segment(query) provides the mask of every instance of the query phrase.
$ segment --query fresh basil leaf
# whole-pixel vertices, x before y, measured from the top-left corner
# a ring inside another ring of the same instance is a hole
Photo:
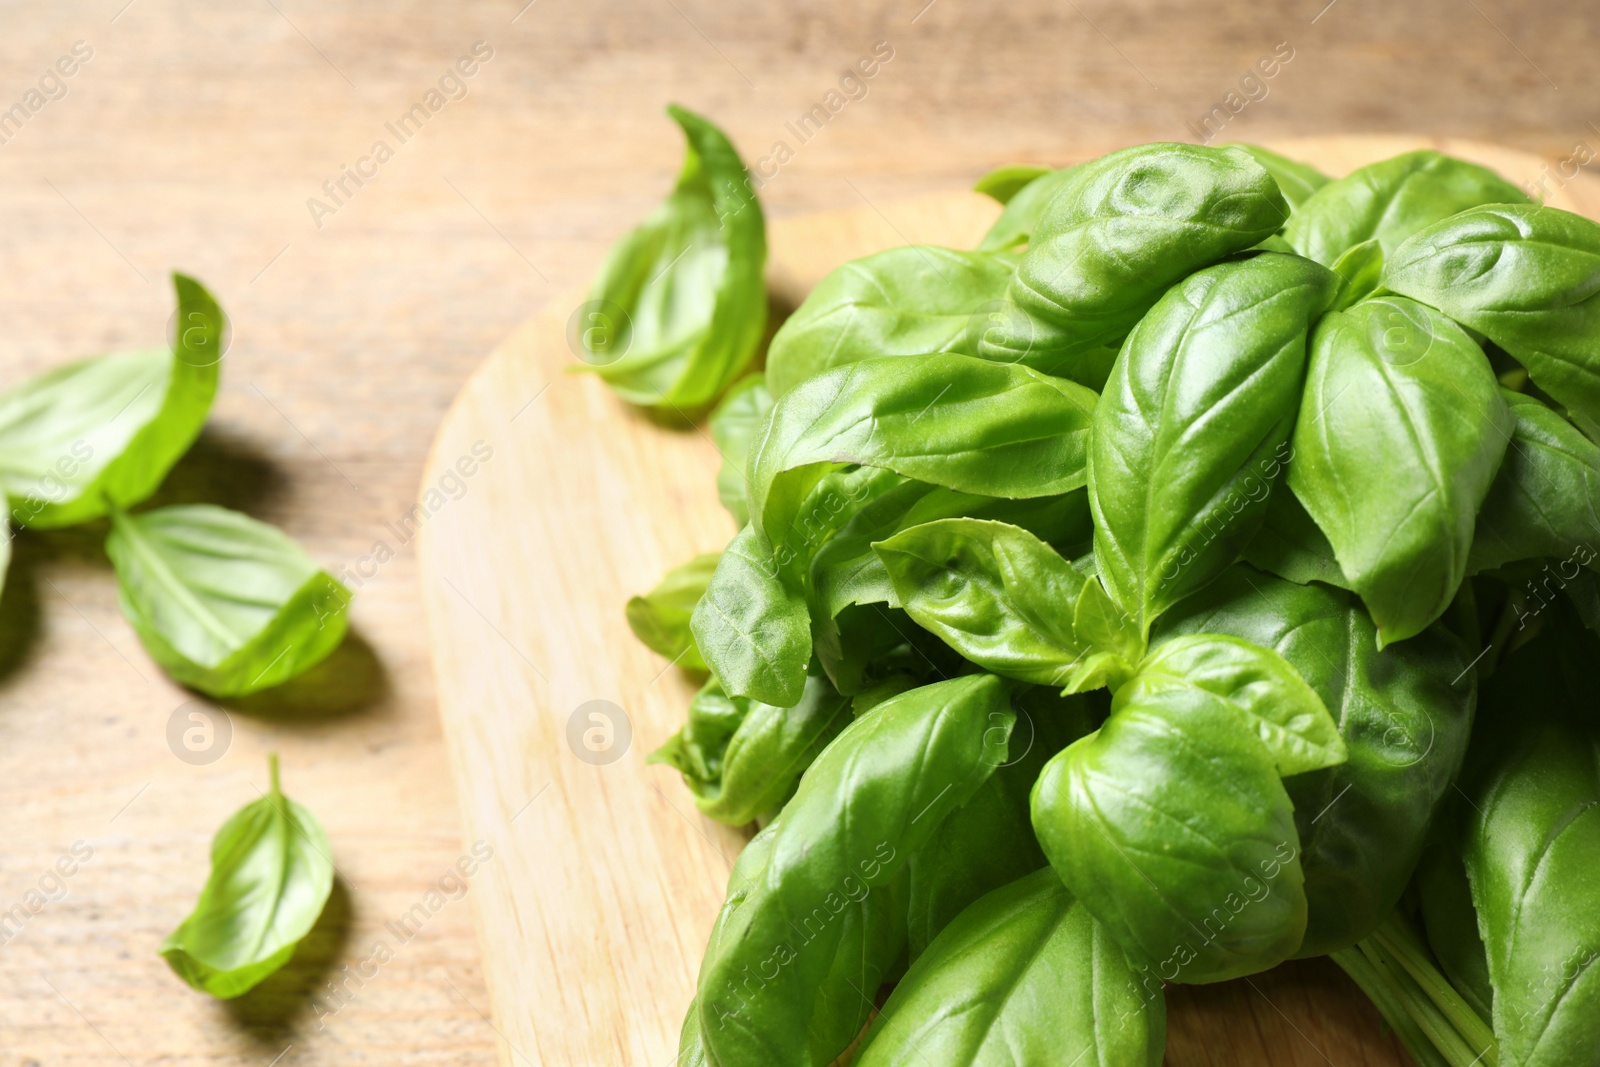
[[[1443,842],[1428,848],[1418,866],[1415,882],[1429,944],[1453,987],[1482,1019],[1493,1019],[1493,996],[1486,951],[1480,933],[1469,880],[1459,852]],[[1459,832],[1453,820],[1441,820],[1442,837],[1453,842]]]
[[[993,360],[1026,361],[1043,368],[1102,346],[1119,342],[1168,288],[1199,268],[1256,244],[1281,228],[1289,209],[1271,176],[1244,151],[1182,144],[1153,144],[1119,151],[1075,168],[1048,204],[1007,292],[1016,314],[1002,314],[984,337],[982,353]]]
[[[1270,494],[1283,465],[1304,379],[1309,325],[1331,300],[1337,283],[1332,273],[1301,257],[1262,253],[1199,271],[1172,288],[1129,335],[1096,413],[1090,453],[1090,501],[1095,513],[1095,559],[1107,590],[1146,634],[1154,618],[1232,563],[1260,524]]]
[[[696,1002],[707,1059],[724,1067],[821,1067],[832,1062],[855,1038],[872,1010],[871,996],[906,949],[906,859],[927,843],[950,812],[965,804],[1004,759],[1013,721],[1005,684],[993,676],[976,674],[901,693],[850,724],[820,755],[783,811],[739,856],[700,971]]]
[[[1344,310],[1376,293],[1381,287],[1384,258],[1381,242],[1375,237],[1346,249],[1330,267],[1340,278],[1339,290],[1331,305],[1331,310]]]
[[[1577,564],[1594,561],[1600,535],[1600,448],[1557,412],[1533,397],[1503,390],[1503,396],[1515,420],[1513,436],[1501,466],[1478,515],[1468,560],[1469,575],[1521,560],[1548,557]]]
[[[725,549],[710,582],[691,614],[691,631],[701,657],[730,693],[783,707],[794,706],[803,694],[806,665],[811,656],[810,618],[803,592],[789,589],[781,579],[779,563],[753,526],[746,526]]]
[[[716,476],[719,499],[741,527],[749,521],[745,482],[745,468],[749,449],[767,420],[773,405],[773,398],[762,375],[756,374],[748,377],[733,386],[708,417],[708,430],[723,460]]]
[[[1465,211],[1418,233],[1392,254],[1383,276],[1384,287],[1437,308],[1462,324],[1482,333],[1520,362],[1537,385],[1576,416],[1592,423],[1600,417],[1600,224],[1566,211],[1520,203]]]
[[[1026,245],[1037,228],[1040,220],[1054,198],[1066,185],[1077,167],[1048,171],[1019,189],[1005,204],[1005,208],[977,247],[979,251],[996,252]]]
[[[148,498],[195,440],[207,418],[216,390],[228,320],[209,292],[195,279],[174,273],[179,329],[172,347],[108,355],[64,366],[35,378],[0,396],[0,482],[9,498],[11,521],[16,527],[53,528],[78,524],[102,517],[116,507],[129,508]]]
[[[115,511],[105,548],[117,572],[121,609],[153,659],[177,681],[212,696],[239,696],[284,683],[329,655],[345,636],[351,591],[317,566],[299,545],[276,528],[234,511],[210,505],[170,506],[134,515]]]
[[[1016,164],[999,167],[987,173],[973,185],[974,191],[989,196],[1001,205],[1006,205],[1023,189],[1037,179],[1053,172],[1051,168],[1041,166]]]
[[[1272,176],[1290,207],[1295,210],[1302,204],[1318,189],[1328,184],[1331,179],[1307,163],[1291,159],[1261,146],[1245,143],[1232,143],[1221,147],[1232,147],[1246,152]]]
[[[1159,981],[1147,982],[1084,908],[1049,870],[1042,870],[986,895],[963,912],[910,969],[873,1023],[853,1062],[859,1067],[895,1067],[916,1062],[958,1067],[1050,1067],[1079,1063],[1158,1067],[1165,1048],[1165,1002]]]
[[[812,378],[778,400],[765,435],[751,452],[748,471],[752,525],[780,551],[793,535],[805,495],[837,463],[884,468],[913,479],[974,494],[1015,498],[1056,496],[1084,484],[1087,438],[1096,395],[1081,386],[1016,366],[1005,366],[966,356],[941,353],[914,359],[886,358],[857,363]]]
[[[1257,568],[1301,585],[1317,580],[1342,589],[1350,589],[1350,584],[1340,568],[1332,546],[1292,491],[1280,491],[1270,495],[1261,527],[1242,552],[1242,559]]]
[[[160,951],[174,971],[193,988],[224,1000],[240,996],[287,963],[321,914],[331,892],[334,874],[329,842],[320,822],[309,810],[288,798],[280,791],[277,756],[270,755],[270,792],[236,812],[217,832],[211,848],[211,873],[193,911],[165,940]]]
[[[1377,239],[1383,256],[1392,257],[1400,244],[1422,229],[1466,209],[1486,204],[1527,204],[1528,195],[1487,168],[1427,149],[1399,155],[1362,167],[1343,178],[1326,183],[1298,206],[1284,233],[1297,252],[1329,267],[1350,249],[1370,239]]]
[[[942,639],[965,658],[1002,676],[1059,689],[1091,687],[1126,677],[1142,653],[1139,635],[1113,610],[1111,628],[1080,634],[1075,625],[1080,598],[1105,598],[1098,579],[1085,577],[1048,545],[1026,531],[1004,523],[971,519],[946,519],[911,527],[873,546],[885,566],[899,603],[917,623]]]
[[[613,246],[591,289],[590,302],[596,309],[600,329],[584,331],[577,339],[584,349],[582,367],[601,375],[625,401],[643,406],[694,410],[710,403],[751,364],[765,327],[767,309],[764,274],[766,246],[764,218],[749,175],[727,135],[702,117],[673,104],[667,111],[685,133],[687,154],[675,188],[659,208]]]
[[[704,594],[721,557],[721,552],[696,555],[688,562],[670,570],[647,595],[631,597],[625,608],[626,619],[635,636],[649,648],[685,669],[705,671],[706,665],[694,642],[690,621],[694,608]]]
[[[960,251],[932,246],[907,246],[892,249],[844,264],[827,275],[774,335],[767,358],[767,381],[774,396],[783,397],[805,380],[832,369],[882,356],[920,356],[934,352],[954,352],[977,357],[980,335],[985,326],[984,306],[1001,300],[1018,259],[1012,255]]]
[[[1228,634],[1276,651],[1306,680],[1335,718],[1349,758],[1334,766],[1289,778],[1284,784],[1293,803],[1309,914],[1305,938],[1296,955],[1313,957],[1349,947],[1372,933],[1398,903],[1423,849],[1430,825],[1442,810],[1466,751],[1477,697],[1469,656],[1439,623],[1410,640],[1378,650],[1375,626],[1355,595],[1320,584],[1298,585],[1238,564],[1164,617],[1153,639],[1158,649],[1175,635]]]
[[[801,699],[793,708],[781,708],[744,698],[730,697],[714,677],[690,702],[687,725],[648,758],[650,763],[665,763],[679,770],[699,809],[712,818],[731,825],[742,825],[777,811],[786,802],[801,774],[850,719],[850,699],[839,695],[818,666],[810,672]]]
[[[1330,542],[1341,569],[1377,621],[1380,647],[1418,634],[1447,609],[1465,575],[1474,521],[1506,450],[1515,423],[1483,352],[1454,322],[1430,308],[1401,296],[1369,300],[1324,317],[1314,333],[1306,390],[1294,436],[1288,483]]]

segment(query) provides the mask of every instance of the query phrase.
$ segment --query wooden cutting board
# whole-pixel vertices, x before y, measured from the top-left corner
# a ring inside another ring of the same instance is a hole
[[[720,549],[735,531],[714,490],[719,457],[703,427],[665,428],[617,400],[595,376],[568,373],[576,361],[567,336],[585,294],[575,293],[534,315],[493,351],[458,396],[437,435],[422,486],[421,568],[442,716],[469,841],[494,854],[471,884],[503,1064],[669,1067],[708,932],[745,834],[701,817],[671,768],[645,765],[646,756],[679,727],[694,686],[684,675],[635,641],[623,619],[625,599],[652,586],[665,570],[698,552]],[[1408,1062],[1359,993],[1330,963],[1314,960],[1221,986],[1169,990],[1169,1065],[1396,1065]],[[999,209],[970,191],[770,222],[770,277],[777,314],[793,308],[825,273],[846,260],[907,242],[972,247]],[[1546,163],[1527,154],[1483,144],[1407,137],[1344,136],[1273,145],[1336,175],[1396,152],[1431,146],[1485,163],[1515,182],[1536,180]],[[1552,162],[1549,203],[1592,214],[1600,209],[1600,182],[1581,175],[1564,186]]]

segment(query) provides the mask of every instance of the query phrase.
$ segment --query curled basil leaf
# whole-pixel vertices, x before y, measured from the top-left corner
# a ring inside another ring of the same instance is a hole
[[[703,595],[720,559],[721,553],[709,553],[696,556],[686,563],[671,569],[647,595],[631,597],[625,607],[625,615],[631,630],[643,644],[682,667],[691,670],[706,670],[706,665],[694,643],[689,621],[695,606]]]
[[[906,859],[931,839],[946,816],[969,800],[1005,757],[1013,721],[1005,683],[990,675],[973,675],[901,693],[849,725],[820,755],[781,814],[739,856],[700,971],[695,1008],[707,1059],[724,1067],[821,1067],[832,1062],[855,1038],[872,1011],[875,990],[906,949]]]
[[[1271,176],[1244,151],[1179,144],[1153,144],[1122,150],[1073,169],[1039,221],[1006,296],[1018,313],[1005,315],[984,336],[982,353],[993,360],[1026,361],[1044,369],[1121,339],[1169,287],[1197,269],[1255,245],[1281,228],[1289,209]]]
[[[767,380],[774,396],[782,397],[808,378],[835,368],[873,358],[947,352],[978,356],[979,338],[985,323],[984,306],[1002,298],[1017,261],[1016,256],[954,250],[931,246],[907,246],[892,249],[844,264],[826,276],[774,336],[767,359]]]
[[[1256,530],[1288,452],[1288,440],[1304,383],[1308,327],[1329,303],[1337,283],[1332,273],[1301,257],[1262,252],[1242,262],[1225,263],[1195,273],[1171,289],[1129,335],[1096,412],[1090,454],[1090,501],[1095,513],[1095,559],[1108,593],[1131,615],[1143,635],[1157,615],[1231,564]]]
[[[115,512],[105,548],[117,572],[121,608],[149,654],[174,680],[212,696],[239,696],[281,684],[325,658],[345,637],[350,591],[315,564],[299,545],[274,527],[212,504],[167,507],[133,515]]]
[[[271,790],[236,813],[218,830],[211,847],[211,873],[192,913],[167,937],[160,950],[170,966],[189,986],[223,1000],[240,996],[287,963],[320,916],[331,892],[334,874],[329,841],[319,821],[309,810],[286,797],[279,788],[277,756],[269,756]]]
[[[860,1067],[892,1067],[915,1062],[951,1067],[1051,1067],[1078,1062],[1153,1067],[1161,1063],[1165,1044],[1165,1003],[1159,982],[1145,983],[1114,942],[1050,870],[1042,870],[984,896],[960,915],[909,970],[874,1022],[853,1062]]]
[[[582,332],[584,368],[601,375],[627,402],[650,407],[693,409],[708,405],[751,364],[765,327],[767,309],[764,276],[766,245],[764,219],[749,175],[727,135],[703,118],[674,104],[667,111],[686,134],[686,158],[675,188],[660,207],[614,246],[591,288],[590,303],[597,306],[602,329]]]
[[[1052,172],[1051,168],[1035,165],[1016,164],[999,167],[987,173],[974,184],[973,190],[990,197],[1003,206],[1007,204],[1020,192],[1039,178]]]
[[[213,297],[198,281],[176,272],[172,277],[177,299],[177,330],[172,346],[103,356],[61,367],[31,380],[0,396],[0,482],[9,500],[13,527],[55,528],[83,523],[148,499],[199,434],[215,397],[228,321]]]
[[[786,708],[800,700],[812,647],[809,610],[802,591],[789,589],[780,578],[778,562],[753,526],[746,526],[724,550],[704,594],[694,606],[690,628],[701,657],[730,693]]]
[[[1399,155],[1362,167],[1343,178],[1326,183],[1299,204],[1284,233],[1296,252],[1331,268],[1344,253],[1370,239],[1377,239],[1383,256],[1392,256],[1400,244],[1425,227],[1469,208],[1487,204],[1527,204],[1527,194],[1487,168],[1427,149]]]
[[[1464,325],[1480,332],[1520,361],[1536,384],[1577,416],[1593,422],[1600,419],[1600,224],[1560,209],[1520,203],[1466,210],[1418,233],[1392,254],[1383,274],[1383,287],[1437,308]]]
[[[1288,483],[1330,542],[1341,569],[1377,621],[1380,646],[1418,634],[1446,610],[1465,575],[1475,519],[1503,457],[1515,423],[1484,354],[1457,324],[1432,309],[1402,297],[1372,299],[1324,317],[1314,333],[1306,390],[1294,436]]]
[[[745,483],[745,467],[749,449],[770,413],[774,400],[762,375],[756,374],[746,378],[732,387],[709,416],[708,429],[722,460],[716,477],[720,501],[742,528],[749,520]]]
[[[1309,164],[1291,159],[1273,151],[1254,144],[1234,143],[1221,147],[1232,147],[1246,152],[1271,175],[1291,209],[1298,209],[1316,190],[1330,183],[1330,178]]]

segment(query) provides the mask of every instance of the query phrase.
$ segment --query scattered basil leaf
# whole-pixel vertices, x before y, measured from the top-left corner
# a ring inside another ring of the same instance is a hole
[[[695,606],[703,595],[721,556],[721,552],[696,555],[688,562],[670,570],[647,595],[631,597],[625,607],[625,615],[631,630],[644,645],[687,670],[706,670],[706,665],[694,643],[689,621]]]

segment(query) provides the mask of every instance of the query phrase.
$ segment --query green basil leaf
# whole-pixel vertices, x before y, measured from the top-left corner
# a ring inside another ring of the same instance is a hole
[[[946,519],[911,527],[873,546],[885,567],[899,603],[917,623],[942,639],[965,658],[1002,676],[1059,689],[1082,687],[1084,679],[1119,680],[1130,672],[1142,652],[1139,636],[1115,610],[1108,617],[1122,622],[1110,629],[1081,635],[1074,625],[1081,597],[1105,599],[1098,579],[1087,578],[1047,544],[1025,530],[1004,523],[972,519]]]
[[[1417,635],[1446,610],[1465,574],[1475,519],[1506,450],[1515,423],[1483,352],[1454,322],[1430,308],[1401,297],[1367,300],[1343,312],[1327,313],[1315,331],[1304,399],[1294,435],[1288,483],[1330,542],[1341,569],[1377,621],[1380,646]]]
[[[1418,865],[1415,881],[1429,944],[1451,984],[1474,1011],[1485,1021],[1493,1018],[1493,995],[1488,968],[1487,954],[1480,933],[1469,880],[1462,859],[1452,843],[1459,831],[1453,820],[1441,820],[1443,835],[1451,844],[1441,842],[1430,847]]]
[[[687,725],[650,756],[648,762],[669,764],[679,770],[699,809],[709,817],[731,825],[742,825],[778,811],[791,794],[799,777],[832,739],[850,720],[850,700],[837,692],[818,667],[810,672],[801,699],[793,708],[781,708],[744,698],[730,697],[714,677],[690,702]]]
[[[1146,634],[1154,617],[1231,564],[1256,530],[1288,452],[1288,440],[1304,383],[1308,326],[1333,296],[1337,278],[1327,270],[1300,257],[1264,253],[1197,272],[1169,290],[1129,336],[1095,415],[1090,457],[1090,499],[1096,518],[1095,547],[1097,566],[1108,591]]]
[[[1293,807],[1269,750],[1246,715],[1233,702],[1193,685],[1141,685],[1137,676],[1117,691],[1110,718],[1097,732],[1073,744],[1049,762],[1034,788],[1032,803],[1034,831],[1060,878],[1138,967],[1157,981],[1205,983],[1256,973],[1289,958],[1302,943],[1307,912]]]
[[[849,725],[820,755],[781,814],[739,856],[700,971],[697,995],[700,1035],[709,1060],[725,1067],[825,1067],[851,1043],[874,1008],[871,996],[906,948],[906,858],[928,843],[948,814],[968,801],[1004,758],[1014,716],[1009,708],[1006,685],[991,675],[973,675],[913,690],[886,701]]]
[[[788,588],[781,579],[779,563],[753,526],[746,526],[724,550],[711,580],[691,614],[691,631],[700,655],[730,693],[783,707],[793,706],[802,696],[807,662],[811,656],[810,618],[803,592]]]
[[[1376,237],[1346,249],[1330,267],[1340,278],[1340,286],[1330,310],[1344,310],[1376,293],[1381,287],[1384,258],[1382,245]]]
[[[148,498],[194,441],[207,418],[216,391],[227,320],[214,298],[194,279],[174,273],[179,329],[173,347],[108,355],[64,366],[35,378],[0,396],[0,482],[9,498],[12,523],[18,527],[57,528],[101,518],[115,507],[129,508]]]
[[[271,791],[234,814],[217,832],[211,848],[211,873],[193,911],[165,940],[160,951],[174,971],[193,988],[224,1000],[241,995],[287,963],[320,916],[331,892],[334,875],[330,846],[322,825],[309,810],[284,796],[279,787],[277,756],[269,756]]]
[[[1017,262],[1016,256],[954,250],[932,246],[907,246],[892,249],[844,264],[827,275],[774,335],[767,358],[767,380],[774,396],[783,397],[805,380],[832,369],[880,356],[920,356],[934,352],[955,352],[977,357],[984,307],[1001,299]]]
[[[887,358],[860,362],[812,378],[778,400],[764,437],[751,452],[748,471],[752,524],[773,546],[783,550],[801,519],[800,506],[808,491],[837,463],[885,468],[908,478],[970,493],[1013,498],[1056,496],[1085,484],[1085,449],[1096,395],[1081,386],[1016,366],[1005,366],[966,356],[940,353],[916,359]]]
[[[713,441],[722,458],[717,477],[719,499],[741,527],[749,522],[745,482],[745,468],[749,449],[767,420],[774,402],[762,375],[754,374],[734,385],[709,416],[708,427]]]
[[[1429,225],[1470,208],[1486,204],[1527,204],[1528,195],[1487,168],[1427,149],[1399,155],[1362,167],[1343,178],[1326,183],[1300,204],[1285,229],[1285,235],[1298,253],[1330,267],[1350,249],[1370,239],[1377,239],[1384,256],[1392,257],[1401,243]]]
[[[1600,534],[1600,449],[1565,418],[1535,398],[1504,390],[1503,395],[1515,420],[1512,440],[1478,516],[1468,559],[1469,575],[1517,561],[1545,557],[1581,564],[1593,561]]]
[[[212,696],[239,696],[281,684],[328,656],[345,636],[351,591],[317,566],[297,543],[274,527],[212,504],[165,507],[135,515],[115,511],[105,547],[118,575],[120,607],[149,654],[174,680]]]
[[[1158,1067],[1165,1048],[1165,1003],[1159,982],[1146,985],[1119,948],[1050,870],[1043,870],[996,890],[970,906],[910,969],[872,1025],[853,1062],[858,1067],[888,1067],[914,1063],[958,1067],[1051,1067],[1079,1063]]]
[[[979,251],[996,252],[1026,245],[1037,228],[1041,218],[1053,199],[1066,185],[1077,167],[1048,171],[1018,190],[1005,204],[1005,208],[977,247]]]
[[[1600,418],[1600,224],[1572,213],[1536,205],[1521,204],[1468,210],[1416,234],[1391,256],[1383,277],[1384,287],[1437,308],[1464,325],[1482,333],[1523,364],[1534,383],[1576,415],[1592,421]]]
[[[1006,295],[1018,313],[1002,316],[983,338],[983,354],[995,360],[1024,360],[1040,367],[1120,340],[1167,289],[1195,270],[1254,245],[1279,230],[1289,209],[1271,176],[1244,151],[1182,144],[1153,144],[1119,151],[1075,168],[1048,204]]]
[[[1039,178],[1052,172],[1051,168],[1041,166],[1016,164],[999,167],[987,173],[973,185],[974,191],[989,196],[1001,205],[1006,205],[1024,188]]]
[[[1322,585],[1297,585],[1238,564],[1163,618],[1154,637],[1157,646],[1181,634],[1229,634],[1277,652],[1306,680],[1335,718],[1349,758],[1338,765],[1289,778],[1285,784],[1294,807],[1309,914],[1305,940],[1296,955],[1314,957],[1348,947],[1371,934],[1398,903],[1460,768],[1472,726],[1477,693],[1467,653],[1439,623],[1410,640],[1378,650],[1374,624],[1355,595]]]
[[[613,246],[590,291],[601,329],[582,332],[584,368],[600,375],[628,402],[649,407],[692,409],[708,405],[751,364],[765,327],[767,308],[764,275],[766,248],[764,219],[749,175],[727,135],[702,117],[673,104],[667,111],[686,136],[686,158],[675,188],[659,208]]]
[[[670,570],[647,595],[631,597],[625,608],[626,619],[635,636],[649,648],[685,669],[705,671],[706,665],[694,642],[690,621],[694,608],[704,594],[721,557],[721,552],[696,555],[688,562]]]
[[[1318,189],[1328,184],[1331,179],[1307,163],[1291,159],[1261,146],[1245,143],[1232,143],[1221,147],[1232,147],[1246,152],[1272,176],[1291,209],[1297,209]]]
[[[1242,559],[1257,568],[1301,585],[1317,580],[1342,589],[1350,589],[1350,584],[1340,568],[1332,546],[1292,491],[1279,491],[1270,496],[1261,527],[1242,552]]]

